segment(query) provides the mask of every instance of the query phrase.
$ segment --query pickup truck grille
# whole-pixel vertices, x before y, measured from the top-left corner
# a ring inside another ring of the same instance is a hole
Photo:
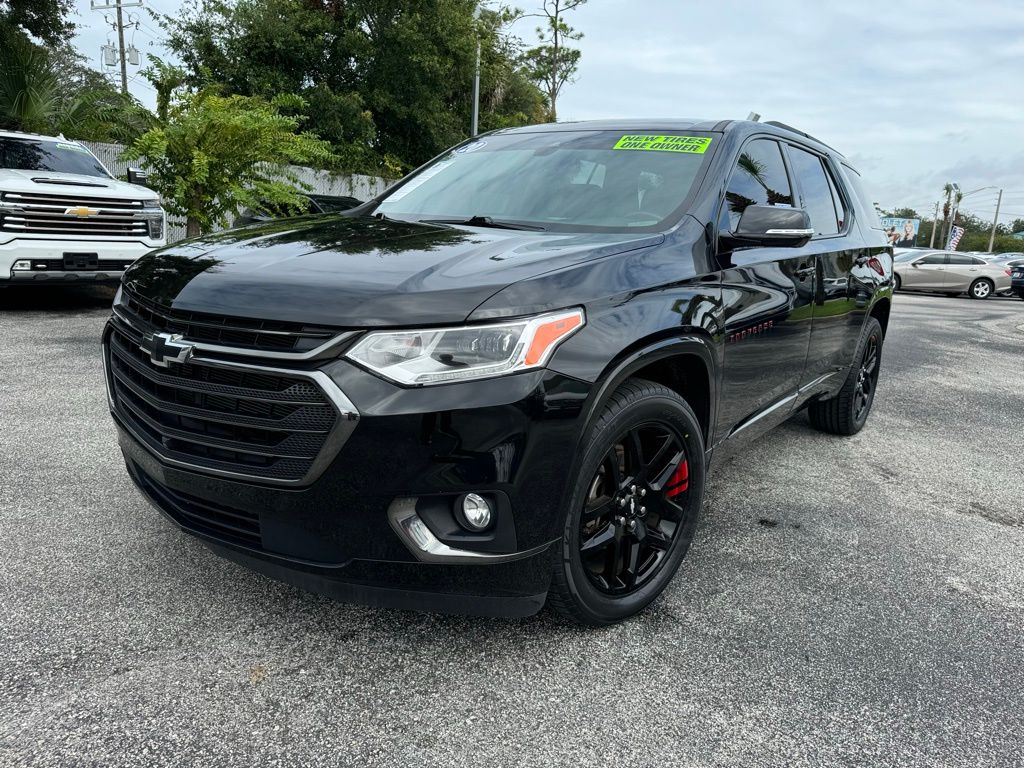
[[[187,341],[262,352],[287,353],[297,356],[322,346],[334,339],[341,341],[353,334],[336,328],[275,321],[217,315],[172,309],[139,295],[126,285],[122,291],[122,299],[115,309],[130,322],[164,332],[179,334]]]
[[[344,437],[341,416],[326,393],[309,374],[200,360],[158,368],[141,348],[142,334],[113,322],[106,344],[108,382],[115,416],[153,453],[170,463],[233,476],[238,475],[269,482],[293,484],[309,481],[322,464],[317,461]]]
[[[4,192],[0,194],[0,231],[9,233],[58,236],[94,236],[119,239],[133,239],[148,238],[148,223],[140,215],[145,206],[144,201],[64,196],[45,193],[26,193]],[[67,211],[80,208],[96,212],[86,216],[77,215]]]

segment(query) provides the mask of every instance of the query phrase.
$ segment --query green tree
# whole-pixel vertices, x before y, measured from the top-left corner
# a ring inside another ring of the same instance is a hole
[[[484,10],[479,26],[474,19],[476,0],[193,0],[183,12],[173,19],[164,19],[170,47],[183,62],[188,84],[194,88],[219,87],[222,93],[270,98],[282,92],[299,94],[305,101],[306,128],[331,143],[345,170],[393,175],[416,166],[467,136],[470,122],[472,80],[478,34],[482,50],[481,126],[487,129],[543,120],[543,97],[519,63],[516,41],[505,33],[511,14]]]
[[[69,38],[75,26],[67,18],[74,6],[73,0],[0,0],[0,44],[8,44],[12,37],[24,37],[31,35],[51,45],[55,45]]]
[[[1012,233],[1017,233],[1024,232],[1024,218],[1015,218],[1009,226],[1009,231]]]
[[[178,86],[182,79],[174,69],[157,63],[150,77],[158,91],[158,108],[151,127],[134,140],[124,154],[125,159],[141,161],[150,171],[150,184],[159,191],[169,212],[185,217],[188,237],[198,236],[218,224],[223,225],[241,207],[269,204],[295,210],[303,209],[302,184],[288,169],[288,164],[304,164],[324,167],[334,160],[328,144],[308,133],[300,132],[300,118],[292,114],[304,106],[297,96],[280,96],[271,102],[258,97],[218,95],[213,89],[189,90]]]
[[[37,45],[24,36],[14,35],[0,51],[0,128],[50,134],[63,133],[71,138],[89,140],[118,140],[123,135],[117,128],[138,116],[143,108],[129,96],[123,95],[99,73],[84,65],[80,57],[68,46],[48,47]]]
[[[549,118],[552,122],[557,121],[557,100],[564,86],[575,81],[582,52],[565,44],[581,40],[584,35],[565,22],[565,16],[585,4],[588,0],[543,0],[541,11],[538,15],[544,19],[544,24],[536,29],[540,44],[524,53],[524,60],[533,80],[537,82],[547,97],[549,108]]]

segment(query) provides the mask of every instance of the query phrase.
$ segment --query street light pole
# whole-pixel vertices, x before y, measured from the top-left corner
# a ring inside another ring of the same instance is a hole
[[[473,100],[472,115],[471,136],[476,137],[478,133],[479,111],[480,91],[481,46],[478,37],[477,41],[475,71],[473,87]]]
[[[936,231],[938,227],[938,221],[937,219],[940,206],[940,201],[937,201],[935,205],[935,211],[933,217],[933,225],[930,238],[929,249],[933,249],[934,247]]]
[[[474,12],[474,31],[476,38],[476,53],[473,89],[472,121],[471,126],[471,136],[478,136],[479,119],[480,85],[481,63],[481,44],[480,39],[479,22],[481,13],[481,9],[478,5]]]
[[[988,251],[989,253],[993,252],[994,240],[996,232],[999,214],[1001,205],[1001,201],[1003,190],[1000,188],[998,195],[997,204],[992,229],[988,246]]]

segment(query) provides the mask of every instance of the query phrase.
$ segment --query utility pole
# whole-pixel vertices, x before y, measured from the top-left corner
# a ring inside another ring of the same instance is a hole
[[[131,3],[124,0],[113,0],[113,4],[108,0],[104,4],[103,0],[91,0],[91,9],[96,10],[105,10],[114,9],[116,13],[116,29],[118,36],[118,55],[120,71],[121,89],[123,94],[128,94],[127,63],[127,53],[125,45],[124,28],[124,23],[122,9],[128,7],[142,7],[142,0],[135,0]],[[133,55],[133,64],[137,64],[138,55],[136,51]]]
[[[938,226],[938,219],[937,219],[941,201],[937,201],[935,205],[935,211],[933,217],[933,225],[929,245],[929,249],[934,249],[935,237]]]
[[[998,193],[997,204],[992,229],[988,246],[988,252],[993,252],[994,240],[996,232],[1001,204],[1001,200],[1003,191],[1001,188]]]
[[[127,94],[128,90],[127,85],[127,70],[126,55],[124,37],[124,29],[122,13],[122,0],[116,0],[116,18],[119,46],[119,56],[122,94]]]

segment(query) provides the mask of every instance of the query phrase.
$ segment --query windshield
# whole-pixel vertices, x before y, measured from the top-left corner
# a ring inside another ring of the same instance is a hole
[[[451,151],[386,196],[375,211],[388,216],[412,220],[440,219],[462,221],[483,216],[496,222],[513,222],[545,229],[599,231],[656,230],[678,215],[698,176],[715,137],[683,130],[669,135],[600,131],[521,133],[487,136]]]
[[[72,142],[64,142],[34,139],[3,137],[0,141],[0,168],[33,171],[50,171],[71,174],[78,174],[106,178],[110,177],[98,160],[85,148]]]

